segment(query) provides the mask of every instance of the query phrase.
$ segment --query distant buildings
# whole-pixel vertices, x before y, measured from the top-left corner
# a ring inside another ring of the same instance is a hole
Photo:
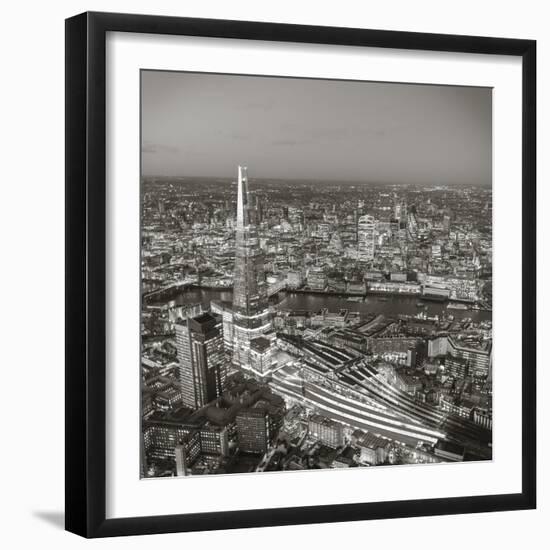
[[[304,214],[303,210],[293,207],[288,207],[288,217],[289,221],[296,230],[302,230],[304,226]]]
[[[373,216],[367,215],[359,217],[358,224],[358,260],[362,262],[370,262],[374,260],[375,242],[375,220]]]
[[[287,284],[289,288],[294,289],[300,288],[303,284],[304,280],[302,272],[298,270],[292,270],[287,273]]]

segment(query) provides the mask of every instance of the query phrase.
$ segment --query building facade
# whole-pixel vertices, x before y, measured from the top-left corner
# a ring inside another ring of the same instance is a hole
[[[477,342],[462,341],[456,338],[448,337],[448,352],[452,358],[460,358],[469,364],[469,375],[478,378],[484,379],[490,377],[492,365],[492,344],[489,340]]]
[[[196,317],[178,321],[176,325],[176,344],[179,367],[179,379],[182,391],[182,401],[183,405],[192,409],[201,408],[221,394],[225,385],[226,371],[223,340],[222,320],[220,316],[210,313],[203,313]]]
[[[250,364],[253,371],[260,376],[270,372],[273,366],[273,346],[271,340],[262,336],[251,340],[250,345]]]
[[[239,451],[247,453],[266,453],[270,440],[270,424],[267,410],[260,408],[249,408],[238,413],[236,420],[238,437]]]
[[[344,442],[344,436],[343,425],[327,417],[316,414],[310,416],[308,423],[308,428],[311,435],[312,435],[322,443],[328,447],[335,448],[342,446]]]
[[[369,262],[374,260],[375,244],[375,220],[373,216],[367,215],[359,217],[358,224],[358,260],[364,262]]]

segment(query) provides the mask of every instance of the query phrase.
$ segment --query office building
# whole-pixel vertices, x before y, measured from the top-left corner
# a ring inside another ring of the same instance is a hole
[[[239,450],[246,453],[266,453],[270,439],[269,418],[267,411],[262,408],[249,408],[238,413],[236,419]]]
[[[218,425],[212,422],[208,421],[201,426],[200,431],[201,450],[204,455],[227,457],[229,453],[229,426],[225,425]]]
[[[175,454],[176,472],[178,476],[183,476],[188,475],[189,468],[193,465],[196,459],[200,456],[201,448],[200,434],[197,430],[193,430],[183,438],[175,448]]]
[[[283,423],[285,408],[284,402],[280,396],[264,392],[258,401],[253,402],[247,407],[240,410],[236,417],[236,426],[239,451],[246,453],[265,453],[271,443],[276,437]]]
[[[222,321],[220,316],[210,313],[203,313],[196,317],[178,321],[175,326],[176,330],[176,339],[177,355],[179,366],[179,379],[182,390],[182,401],[183,405],[192,409],[199,409],[220,395],[223,390],[226,374],[223,340]]]
[[[452,358],[459,358],[467,362],[469,366],[469,370],[468,374],[476,378],[487,378],[490,373],[492,365],[492,341],[475,338],[462,338],[448,337],[448,352]]]

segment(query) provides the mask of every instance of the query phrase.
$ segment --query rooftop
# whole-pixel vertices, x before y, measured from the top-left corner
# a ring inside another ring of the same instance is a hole
[[[261,336],[253,339],[250,341],[250,345],[251,349],[257,352],[262,353],[268,350],[271,346],[271,341],[265,337]]]
[[[317,414],[313,414],[309,417],[309,421],[317,423],[325,426],[332,427],[337,427],[342,425],[338,422],[327,417]]]

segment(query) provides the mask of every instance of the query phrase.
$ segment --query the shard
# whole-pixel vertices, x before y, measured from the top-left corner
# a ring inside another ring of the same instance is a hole
[[[234,336],[233,361],[245,369],[251,367],[250,352],[250,341],[271,331],[271,323],[268,305],[267,287],[264,271],[263,255],[259,243],[257,223],[257,211],[254,207],[248,188],[247,168],[239,165],[238,172],[237,222],[236,231],[234,284],[233,299],[233,332]]]

